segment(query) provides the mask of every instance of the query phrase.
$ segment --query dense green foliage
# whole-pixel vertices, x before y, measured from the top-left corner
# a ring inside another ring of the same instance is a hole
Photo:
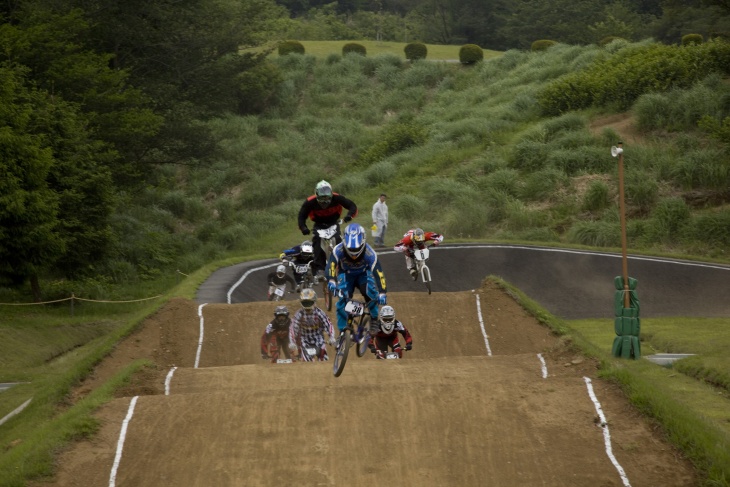
[[[690,45],[681,47],[647,43],[612,53],[607,53],[589,68],[561,78],[550,84],[537,95],[545,114],[554,115],[593,106],[606,106],[622,110],[628,109],[642,94],[652,92],[664,92],[676,88],[687,88],[711,74],[716,73],[727,74],[730,70],[730,43],[718,41],[697,45]]]
[[[493,50],[529,49],[533,40],[552,39],[560,43],[590,45],[610,36],[633,41],[652,38],[664,43],[678,44],[687,32],[698,33],[706,39],[727,35],[730,30],[730,8],[726,0],[691,0],[687,1],[665,0],[586,0],[578,2],[569,0],[390,0],[383,2],[365,2],[343,1],[332,3],[316,0],[304,3],[287,0],[277,0],[291,12],[291,19],[277,24],[278,38],[291,38],[303,40],[333,40],[354,39],[460,45],[471,43]]]
[[[424,43],[420,42],[413,42],[407,44],[404,48],[405,57],[410,61],[414,61],[420,59],[426,59],[428,51],[427,47]]]

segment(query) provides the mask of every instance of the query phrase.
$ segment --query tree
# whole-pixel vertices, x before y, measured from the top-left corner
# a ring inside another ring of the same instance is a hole
[[[2,173],[0,180],[0,280],[8,284],[18,285],[30,280],[35,301],[40,300],[39,274],[54,264],[63,253],[66,247],[58,232],[58,195],[49,188],[47,178],[53,163],[52,151],[44,146],[43,136],[32,133],[32,113],[43,101],[43,93],[27,90],[23,85],[25,74],[22,69],[6,66],[0,66],[0,169]]]

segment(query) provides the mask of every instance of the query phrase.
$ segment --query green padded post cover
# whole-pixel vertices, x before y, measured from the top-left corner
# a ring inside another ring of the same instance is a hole
[[[629,291],[624,291],[624,282],[623,277],[617,276],[614,280],[614,285],[616,289],[614,296],[614,306],[615,316],[614,327],[616,335],[612,347],[612,355],[617,357],[637,359],[641,357],[640,344],[640,320],[639,316],[640,312],[640,306],[638,296],[636,289],[638,282],[635,278],[628,277]],[[624,309],[624,298],[625,292],[629,292],[629,307]]]

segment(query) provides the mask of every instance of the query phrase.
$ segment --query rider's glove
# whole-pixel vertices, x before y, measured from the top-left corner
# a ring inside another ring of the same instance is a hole
[[[265,360],[269,359],[270,358],[268,354],[262,353],[261,356],[262,359]]]
[[[336,344],[336,338],[334,336],[330,336],[329,339],[329,345],[334,347]]]
[[[331,293],[335,293],[336,289],[336,284],[334,280],[329,280],[327,284],[328,289]]]
[[[379,305],[386,305],[387,301],[387,298],[385,293],[381,293],[380,295],[379,293],[378,301]]]
[[[279,259],[282,260],[284,260],[286,256],[287,255],[283,252],[279,255]]]
[[[309,228],[305,227],[301,229],[301,231],[303,235],[309,235],[310,233],[310,232]]]
[[[407,343],[405,349],[408,351],[412,350],[412,343]]]
[[[346,215],[343,220],[344,223],[347,223],[351,221],[352,219],[353,218],[349,215]]]
[[[376,349],[374,345],[369,345],[369,350],[370,348],[371,353],[376,354]]]

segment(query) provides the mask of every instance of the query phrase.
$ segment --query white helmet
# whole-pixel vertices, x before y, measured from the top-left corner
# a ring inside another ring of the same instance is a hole
[[[395,312],[393,306],[385,305],[380,310],[380,316],[381,328],[385,334],[390,334],[394,331],[395,323]]]
[[[286,267],[282,264],[281,264],[277,266],[276,271],[277,276],[280,278],[284,277],[286,273]]]
[[[312,259],[314,255],[314,249],[313,245],[311,241],[307,240],[302,243],[300,247],[300,252],[302,257],[306,259]]]

